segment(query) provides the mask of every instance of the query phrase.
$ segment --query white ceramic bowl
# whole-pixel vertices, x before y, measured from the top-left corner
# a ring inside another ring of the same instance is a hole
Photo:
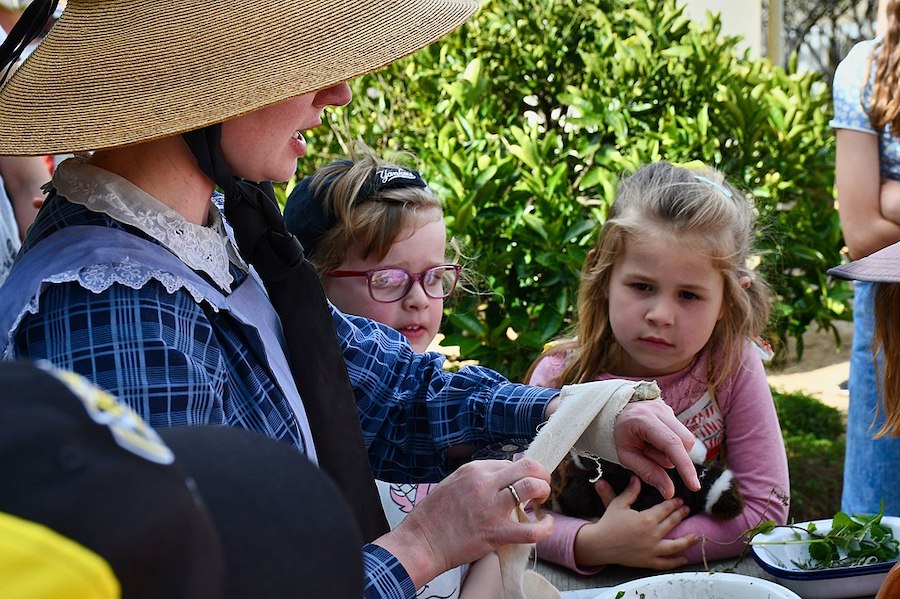
[[[593,599],[616,599],[622,592],[621,599],[801,599],[797,594],[769,580],[731,573],[713,572],[689,572],[667,574],[638,579],[611,587]]]
[[[751,544],[751,554],[763,570],[806,599],[834,599],[875,595],[895,561],[877,563],[858,566],[809,570],[804,570],[794,565],[792,561],[803,562],[809,559],[808,544],[755,545]],[[794,536],[791,530],[784,528],[775,528],[771,533],[756,534],[750,542],[792,540]],[[900,518],[883,516],[881,522],[891,528],[895,537],[900,539]],[[831,527],[831,519],[813,521],[818,532],[827,532]],[[805,529],[809,525],[809,521],[797,524]]]

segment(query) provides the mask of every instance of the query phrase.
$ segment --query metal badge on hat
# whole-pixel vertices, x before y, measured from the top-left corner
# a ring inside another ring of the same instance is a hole
[[[115,397],[89,382],[78,374],[56,368],[47,362],[38,362],[37,366],[52,375],[69,388],[75,396],[81,400],[90,417],[98,424],[107,427],[118,445],[131,453],[155,463],[166,465],[174,463],[174,454],[153,429],[134,411],[118,401]]]

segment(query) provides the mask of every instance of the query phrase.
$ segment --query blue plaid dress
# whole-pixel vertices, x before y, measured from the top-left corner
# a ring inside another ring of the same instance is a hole
[[[255,430],[303,449],[312,441],[303,436],[299,417],[287,393],[277,383],[252,331],[202,296],[197,287],[125,259],[111,266],[117,274],[109,284],[97,285],[97,265],[86,264],[74,274],[56,272],[52,259],[39,263],[41,285],[30,290],[14,285],[0,286],[0,304],[8,337],[4,358],[44,359],[80,374],[119,397],[154,426],[222,424]],[[443,451],[457,445],[482,446],[509,438],[530,438],[543,418],[544,407],[559,391],[513,384],[489,369],[468,366],[455,374],[442,369],[443,355],[414,353],[403,336],[392,329],[369,320],[331,311],[357,400],[364,437],[376,478],[392,482],[435,482],[451,471]],[[28,256],[56,233],[78,225],[90,233],[87,243],[102,248],[107,241],[102,230],[113,229],[157,245],[161,253],[168,252],[158,239],[139,228],[70,201],[53,190],[28,235],[11,277]],[[408,576],[394,557],[377,546],[366,546],[367,597],[414,597]],[[195,274],[226,297],[252,277],[232,255],[226,267],[233,281],[229,288],[209,272],[195,268]]]

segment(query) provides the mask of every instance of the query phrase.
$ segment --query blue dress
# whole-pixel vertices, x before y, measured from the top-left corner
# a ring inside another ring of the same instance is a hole
[[[261,285],[235,252],[215,207],[211,205],[212,228],[192,225],[124,180],[76,159],[60,164],[47,202],[30,230],[6,284],[0,286],[0,354],[5,359],[42,359],[79,374],[120,398],[152,425],[219,424],[247,428],[293,444],[315,461],[315,452],[301,400],[286,367],[280,325]],[[452,373],[443,369],[441,354],[415,354],[403,336],[385,325],[331,311],[357,403],[364,437],[375,476],[391,482],[437,482],[451,471],[443,450],[456,445],[482,446],[510,438],[533,437],[546,405],[559,391],[514,384],[487,368],[471,367]],[[365,547],[366,597],[413,598],[416,590],[397,558],[376,545]]]
[[[873,283],[856,281],[854,285],[853,318],[854,325],[850,365],[848,417],[842,498],[842,510],[848,513],[876,513],[883,502],[886,515],[900,516],[900,477],[897,473],[897,466],[900,462],[900,438],[873,439],[873,435],[884,423],[883,414],[878,414],[876,366],[872,352],[874,324]],[[883,178],[900,180],[900,139],[892,135],[889,124],[881,134],[872,127],[866,109],[870,101],[874,74],[869,68],[869,60],[877,46],[878,39],[859,42],[839,65],[835,73],[833,93],[835,115],[830,125],[837,129],[849,129],[878,135],[880,172]]]

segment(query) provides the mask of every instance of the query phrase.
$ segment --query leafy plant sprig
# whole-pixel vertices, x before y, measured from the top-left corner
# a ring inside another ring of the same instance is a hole
[[[832,527],[824,532],[819,531],[815,523],[809,523],[805,526],[795,525],[788,525],[784,527],[793,530],[793,540],[777,541],[751,541],[750,545],[795,544],[807,544],[809,548],[809,559],[801,561],[791,560],[792,564],[801,569],[808,570],[855,566],[896,560],[900,554],[900,543],[889,526],[881,524],[884,510],[883,502],[879,514],[850,514],[838,511],[832,519]],[[751,534],[772,532],[776,527],[773,521],[764,521]]]

